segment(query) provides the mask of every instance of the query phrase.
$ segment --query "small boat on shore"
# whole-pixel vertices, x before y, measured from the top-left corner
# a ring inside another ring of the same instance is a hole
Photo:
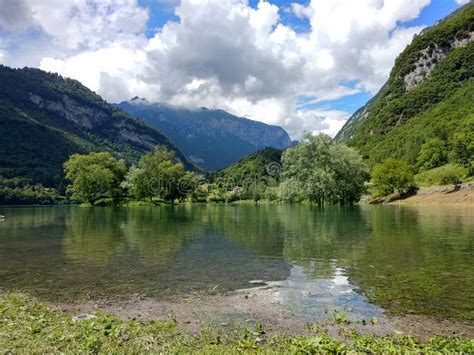
[[[0,221],[1,221],[5,220],[5,216],[1,215],[0,216]]]

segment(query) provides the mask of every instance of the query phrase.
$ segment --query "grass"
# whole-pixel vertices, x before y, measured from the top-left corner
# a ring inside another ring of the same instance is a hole
[[[332,338],[318,326],[313,326],[309,336],[278,336],[266,339],[264,329],[258,324],[255,329],[238,331],[231,334],[221,335],[211,330],[205,330],[200,335],[192,336],[182,332],[175,320],[155,321],[120,320],[108,313],[96,313],[95,318],[76,321],[61,311],[49,308],[25,296],[17,294],[0,295],[0,353],[174,353],[338,353],[381,352],[388,353],[413,352],[431,353],[474,352],[474,340],[454,337],[433,337],[422,343],[409,336],[381,336],[362,335],[351,329],[341,333],[341,339]]]
[[[434,186],[453,185],[454,180],[465,180],[468,174],[468,169],[458,165],[448,164],[443,166],[439,167],[420,173],[415,176],[415,180],[418,186],[427,187]]]

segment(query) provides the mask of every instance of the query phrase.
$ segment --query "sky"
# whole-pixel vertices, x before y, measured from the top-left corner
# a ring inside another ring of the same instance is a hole
[[[378,91],[387,79],[396,58],[419,32],[468,2],[468,0],[158,0],[0,0],[0,64],[16,67],[35,67],[76,79],[110,102],[119,102],[138,96],[150,101],[188,107],[220,108],[240,116],[284,127],[294,140],[299,139],[304,132],[324,133],[335,135],[349,117]]]

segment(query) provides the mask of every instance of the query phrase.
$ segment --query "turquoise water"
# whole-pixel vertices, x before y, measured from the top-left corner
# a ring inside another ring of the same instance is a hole
[[[280,304],[299,312],[320,315],[328,308],[347,306],[357,315],[368,316],[387,312],[395,314],[425,314],[474,320],[474,208],[366,206],[320,208],[298,205],[181,205],[171,206],[127,208],[36,207],[20,208],[0,208],[6,220],[0,223],[0,288],[4,291],[26,291],[48,301],[79,301],[85,299],[124,299],[138,295],[171,299],[193,294],[223,293],[253,286],[249,281],[276,282]]]

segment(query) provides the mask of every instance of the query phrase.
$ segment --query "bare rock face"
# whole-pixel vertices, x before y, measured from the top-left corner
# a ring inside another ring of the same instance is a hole
[[[151,150],[156,146],[156,142],[152,137],[147,135],[139,134],[131,129],[122,128],[120,131],[120,135],[121,137],[124,141],[136,143],[143,146],[148,148]]]
[[[433,70],[441,60],[445,58],[450,50],[457,48],[464,47],[474,40],[474,32],[470,32],[467,37],[460,39],[457,38],[450,42],[450,46],[441,48],[436,44],[434,48],[430,47],[426,48],[420,52],[420,57],[414,65],[415,69],[404,77],[406,87],[406,91],[410,91],[421,83],[424,79],[430,75]]]
[[[44,99],[37,95],[30,93],[30,100],[41,108],[45,108],[59,114],[68,120],[80,126],[90,130],[97,126],[102,124],[109,117],[106,113],[99,109],[79,104],[77,101],[64,94],[60,100],[53,101]]]
[[[104,124],[108,119],[110,122],[110,115],[98,108],[84,105],[66,95],[62,95],[59,100],[50,100],[44,99],[38,95],[30,93],[30,100],[39,107],[55,112],[69,121],[79,126],[88,130],[93,130]],[[137,144],[147,149],[151,150],[156,146],[157,142],[152,136],[137,131],[135,126],[125,125],[120,125],[119,122],[114,122],[113,125],[109,125],[110,132],[117,131],[117,139],[126,144]]]

